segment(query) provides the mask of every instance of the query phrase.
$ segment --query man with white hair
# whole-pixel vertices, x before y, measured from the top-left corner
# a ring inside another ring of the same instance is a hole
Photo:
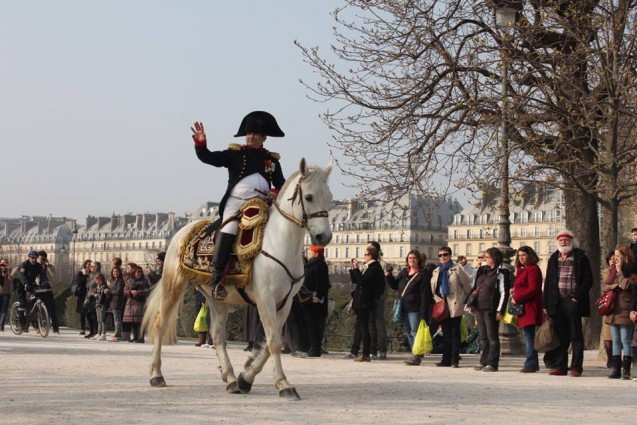
[[[567,374],[573,377],[581,376],[583,369],[584,341],[581,318],[590,316],[590,302],[589,293],[593,283],[593,277],[590,262],[584,251],[575,247],[573,233],[568,230],[561,230],[556,237],[558,248],[549,258],[544,286],[543,301],[544,312],[551,317],[560,341],[560,345],[553,354],[553,368],[548,374],[558,376]],[[572,344],[572,356],[570,368],[567,368],[568,362],[568,346]]]

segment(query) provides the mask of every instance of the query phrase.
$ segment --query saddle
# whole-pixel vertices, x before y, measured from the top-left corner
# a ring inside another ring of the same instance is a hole
[[[233,285],[239,288],[244,288],[251,280],[254,257],[260,253],[263,240],[265,226],[269,217],[269,207],[266,202],[258,198],[254,198],[245,202],[237,214],[228,220],[239,220],[239,230],[235,241],[232,255],[227,266],[225,275],[222,281],[224,285]],[[215,242],[216,233],[223,223],[219,220],[214,222],[203,220],[194,225],[180,247],[178,273],[194,283],[203,286],[210,286],[213,266],[212,262],[215,248]]]

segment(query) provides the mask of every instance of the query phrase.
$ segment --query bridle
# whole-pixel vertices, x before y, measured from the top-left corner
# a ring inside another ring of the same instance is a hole
[[[284,211],[276,200],[273,200],[272,203],[283,217],[297,225],[299,227],[307,229],[307,223],[309,219],[316,218],[323,218],[328,217],[328,211],[324,210],[313,213],[308,215],[305,208],[303,196],[302,183],[305,177],[301,176],[298,180],[291,198],[287,199],[293,204],[297,197],[298,197],[301,207],[303,215],[301,220]]]

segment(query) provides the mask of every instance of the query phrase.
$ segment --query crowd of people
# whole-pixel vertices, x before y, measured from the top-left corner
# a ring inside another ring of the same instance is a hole
[[[363,262],[352,258],[350,276],[353,287],[350,307],[356,318],[351,348],[346,357],[361,362],[387,358],[387,338],[384,307],[388,290],[394,290],[401,301],[402,320],[408,345],[412,349],[420,321],[425,319],[431,334],[442,333],[442,356],[437,367],[459,367],[463,317],[470,313],[477,325],[481,353],[475,371],[498,372],[500,356],[500,324],[510,304],[522,306],[516,321],[525,342],[525,358],[520,373],[534,373],[540,370],[539,356],[534,344],[536,329],[549,318],[560,342],[558,347],[545,353],[543,361],[550,375],[579,377],[583,373],[584,336],[581,319],[591,314],[590,292],[594,283],[590,262],[585,252],[577,247],[573,233],[563,229],[556,236],[558,248],[549,258],[544,279],[537,254],[530,246],[522,246],[515,252],[515,267],[507,266],[500,249],[490,248],[478,255],[472,267],[463,255],[454,264],[451,247],[439,247],[437,264],[427,263],[427,257],[415,249],[408,253],[403,268],[395,273],[382,259],[381,245],[373,241],[366,247]],[[74,278],[71,291],[77,297],[76,311],[79,316],[80,336],[105,342],[110,315],[115,330],[109,341],[145,342],[140,328],[146,298],[161,277],[165,253],[157,254],[155,271],[129,262],[124,272],[121,259],[113,258],[108,278],[103,274],[101,262],[86,260]],[[607,257],[601,285],[602,294],[614,292],[617,298],[613,310],[603,318],[602,336],[612,379],[630,379],[633,353],[637,346],[637,228],[631,230],[632,244],[619,245]],[[311,246],[307,260],[304,285],[294,300],[285,330],[285,352],[301,357],[319,357],[326,352],[323,343],[328,313],[329,274],[322,247]],[[48,262],[46,252],[29,251],[27,261],[12,269],[5,259],[0,259],[0,330],[4,331],[12,286],[20,304],[20,319],[23,330],[28,331],[29,324],[25,314],[34,296],[43,300],[49,312],[54,333],[60,333],[51,284],[55,268]],[[246,323],[248,346],[245,351],[261,348],[264,338],[257,312],[253,310]],[[432,314],[434,304],[445,302],[448,314],[437,322]],[[209,333],[202,332],[196,346],[212,346]],[[405,363],[410,366],[421,365],[422,353],[408,358]],[[205,301],[201,295],[199,305]]]
[[[500,325],[506,313],[517,309],[517,324],[524,338],[525,358],[520,373],[534,373],[540,370],[539,356],[534,344],[536,329],[549,318],[559,341],[558,347],[545,353],[543,361],[550,375],[579,377],[583,374],[584,342],[582,319],[591,315],[590,292],[593,286],[593,273],[586,253],[578,248],[572,231],[564,230],[557,233],[557,249],[549,258],[544,279],[537,254],[530,246],[523,246],[515,251],[515,267],[507,266],[502,252],[494,247],[478,254],[472,267],[465,256],[459,256],[456,264],[452,260],[452,249],[445,246],[438,249],[438,264],[426,265],[427,257],[416,250],[408,252],[403,269],[396,273],[382,261],[379,243],[375,242],[367,246],[363,264],[356,259],[351,260],[350,278],[353,285],[351,308],[357,316],[351,350],[345,357],[361,362],[386,358],[386,352],[377,353],[373,347],[370,329],[377,329],[375,307],[387,286],[396,291],[402,307],[402,321],[410,348],[414,343],[419,322],[424,319],[433,335],[440,329],[442,333],[442,356],[436,367],[459,367],[463,318],[469,313],[477,325],[481,354],[475,371],[498,372],[500,356]],[[609,269],[605,274],[601,287],[602,293],[615,291],[617,300],[611,313],[605,316],[603,337],[609,358],[610,378],[630,379],[633,350],[637,349],[637,255],[637,228],[631,231],[632,244],[619,246],[606,258]],[[437,322],[431,312],[439,301],[446,305],[447,315]],[[414,355],[404,362],[411,366],[422,364],[422,355]],[[569,363],[569,348],[572,353]]]

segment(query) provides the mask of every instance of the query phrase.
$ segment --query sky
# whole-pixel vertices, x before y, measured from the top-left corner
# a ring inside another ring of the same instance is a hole
[[[210,150],[224,150],[229,143],[245,143],[242,138],[233,138],[244,115],[254,110],[266,110],[275,116],[286,137],[267,139],[265,147],[282,155],[281,163],[285,176],[297,170],[302,156],[311,164],[325,166],[332,155],[327,143],[333,135],[318,116],[329,107],[308,99],[309,92],[299,81],[313,82],[318,78],[293,42],[298,39],[304,46],[318,46],[326,55],[333,39],[331,12],[343,2],[332,0],[241,0],[229,1],[183,0],[121,0],[99,1],[73,0],[25,0],[0,3],[0,177],[2,196],[0,217],[18,217],[23,215],[66,216],[83,223],[87,215],[108,216],[115,214],[171,211],[183,216],[207,201],[219,201],[226,189],[228,170],[203,164],[195,157],[190,127],[195,120],[204,122]],[[352,197],[351,181],[334,168],[330,186],[336,200]]]

